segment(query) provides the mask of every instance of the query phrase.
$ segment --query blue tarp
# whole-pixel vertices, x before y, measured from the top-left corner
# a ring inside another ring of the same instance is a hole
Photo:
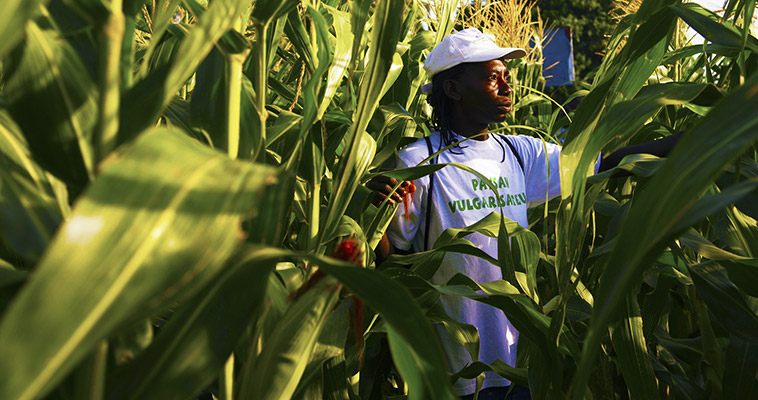
[[[570,28],[552,28],[544,31],[543,54],[543,75],[546,80],[546,86],[553,86],[572,85],[575,78],[573,52],[572,33]]]

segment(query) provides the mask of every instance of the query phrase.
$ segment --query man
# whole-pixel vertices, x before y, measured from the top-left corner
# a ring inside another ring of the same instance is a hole
[[[464,228],[501,209],[506,217],[528,228],[527,211],[528,203],[560,196],[559,146],[528,136],[509,136],[488,133],[490,124],[504,121],[511,108],[511,91],[506,60],[525,56],[526,52],[519,48],[501,48],[476,29],[469,28],[446,37],[426,58],[425,68],[432,81],[428,101],[433,108],[432,120],[436,131],[426,140],[419,140],[399,151],[398,168],[413,167],[441,148],[469,139],[439,154],[434,163],[459,163],[472,168],[497,185],[499,196],[495,196],[487,185],[468,172],[459,168],[447,167],[415,181],[416,189],[406,215],[404,207],[399,208],[382,241],[376,249],[378,263],[386,257],[391,247],[402,252],[427,251],[446,228]],[[452,296],[441,296],[440,303],[451,318],[476,327],[480,336],[479,361],[490,363],[499,359],[513,366],[516,360],[518,333],[499,309],[468,299]],[[431,281],[435,284],[444,284],[457,273],[465,274],[479,284],[503,279],[501,269],[480,258],[449,252]],[[449,337],[440,326],[438,330],[451,373],[456,372],[473,361],[465,348]],[[487,371],[480,398],[503,398],[511,383],[507,379]],[[391,193],[391,189],[397,182],[393,179],[375,179],[368,186],[398,203],[409,187],[404,182],[399,193]],[[475,233],[466,238],[494,258],[498,257],[497,240]],[[465,398],[475,393],[475,381],[459,379],[454,386],[457,394]],[[603,164],[604,169],[614,166],[624,155],[648,150],[650,145],[613,154],[612,162]],[[665,155],[678,138],[655,145],[652,154]],[[530,398],[527,388],[515,387],[510,396],[516,398]]]

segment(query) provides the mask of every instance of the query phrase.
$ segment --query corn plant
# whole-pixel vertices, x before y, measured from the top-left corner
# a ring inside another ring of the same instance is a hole
[[[674,0],[648,0],[619,24],[602,67],[566,133],[562,164],[563,198],[534,210],[529,227],[520,227],[495,213],[471,227],[446,232],[429,252],[393,258],[376,267],[372,250],[389,222],[395,206],[369,204],[373,194],[361,185],[377,172],[412,180],[444,165],[379,172],[397,148],[429,131],[422,92],[424,55],[453,28],[456,2],[447,1],[432,24],[415,1],[72,0],[2,1],[0,57],[0,287],[0,398],[191,398],[207,392],[218,398],[453,398],[450,381],[492,370],[530,388],[535,398],[619,395],[635,397],[750,397],[754,390],[756,365],[755,191],[758,79],[757,42],[747,29],[756,1],[729,1],[725,18]],[[479,347],[476,331],[449,318],[434,305],[440,293],[468,296],[502,309],[521,333],[518,365],[475,363],[450,375],[430,324],[440,323],[471,350]],[[500,238],[504,281],[480,285],[461,275],[441,287],[428,282],[446,251],[479,254],[464,237],[473,231]],[[680,131],[688,132],[668,159],[628,158],[615,170],[587,179],[599,152]],[[557,113],[541,101],[517,104],[509,125],[537,125],[528,132],[555,133]],[[671,49],[673,28],[680,19],[708,38],[706,45]],[[539,90],[538,79],[521,78],[528,90]],[[623,169],[631,178],[608,178]]]

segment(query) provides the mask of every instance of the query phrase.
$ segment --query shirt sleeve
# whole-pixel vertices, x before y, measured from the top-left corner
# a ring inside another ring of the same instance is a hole
[[[561,148],[558,144],[545,142],[537,138],[526,136],[516,136],[519,140],[516,141],[518,150],[524,163],[524,169],[527,201],[532,202],[543,202],[561,195],[560,178],[560,171],[559,164]]]

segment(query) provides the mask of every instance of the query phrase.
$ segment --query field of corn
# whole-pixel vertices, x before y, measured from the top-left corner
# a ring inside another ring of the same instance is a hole
[[[533,398],[742,399],[758,397],[758,41],[749,30],[757,0],[727,0],[723,16],[678,0],[647,0],[619,21],[599,69],[571,97],[585,96],[576,111],[563,118],[559,104],[543,94],[539,45],[527,59],[510,61],[515,98],[511,117],[493,130],[531,135],[563,144],[561,164],[562,197],[531,209],[530,227],[521,227],[495,213],[467,229],[447,231],[429,252],[393,257],[377,267],[372,253],[396,205],[373,206],[366,182],[389,166],[397,148],[429,133],[429,110],[419,86],[427,82],[422,62],[432,47],[457,26],[482,26],[509,42],[541,33],[542,23],[532,23],[526,0],[501,2],[522,7],[519,33],[495,32],[502,24],[463,18],[456,1],[441,1],[433,7],[415,0],[0,0],[0,265],[0,399],[191,399],[202,395],[223,399],[454,399],[450,381],[492,370],[531,389]],[[435,303],[442,293],[469,297],[500,308],[520,332],[518,365],[475,363],[451,376],[431,326],[440,323],[475,355],[479,345],[477,332],[448,318]],[[446,251],[482,255],[465,237],[473,231],[499,238],[503,281],[479,286],[464,275],[438,287],[428,282]],[[681,132],[687,133],[666,160],[644,155],[627,157],[616,170],[589,176],[599,153]],[[431,173],[431,166],[382,173],[409,180]],[[705,37],[705,44],[688,44],[681,35],[687,25]],[[621,169],[627,176],[609,177]]]

